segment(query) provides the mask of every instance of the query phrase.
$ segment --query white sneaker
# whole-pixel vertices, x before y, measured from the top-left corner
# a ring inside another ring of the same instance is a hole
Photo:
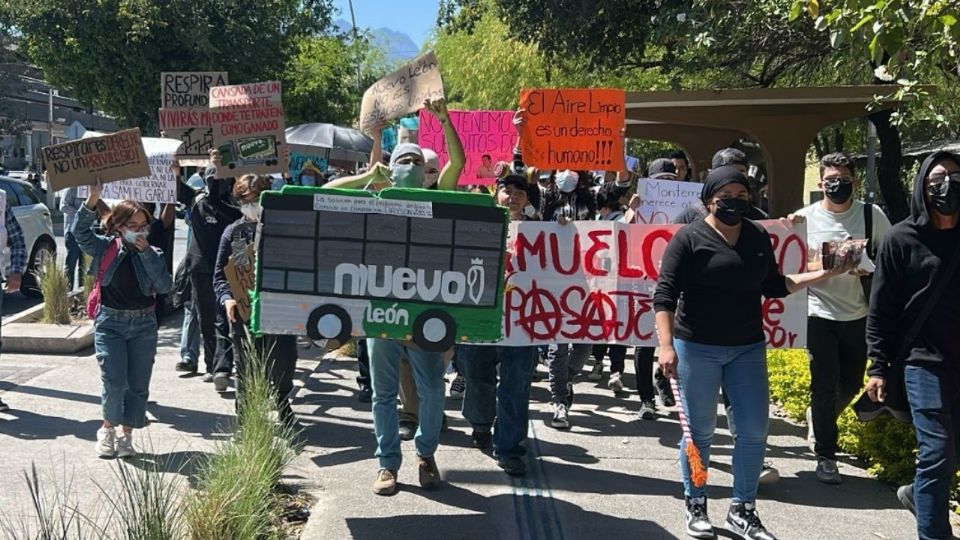
[[[808,430],[807,439],[809,446],[813,449],[816,444],[816,440],[813,426],[812,415],[812,410],[809,406],[806,410],[806,421],[808,426]]]
[[[764,462],[757,482],[762,485],[771,484],[778,482],[780,478],[779,472],[772,464],[772,462],[768,461]]]
[[[122,458],[134,457],[137,453],[133,446],[133,431],[130,432],[125,432],[122,436],[117,438],[116,450],[117,452],[117,457]]]
[[[613,372],[610,376],[608,383],[608,387],[615,393],[619,393],[623,391],[624,386],[621,377],[621,373],[617,372]]]
[[[597,360],[592,370],[588,375],[588,380],[593,381],[598,381],[602,379],[603,364],[603,360]]]
[[[97,437],[96,450],[100,458],[112,458],[116,456],[116,432],[114,428],[105,428],[101,427],[97,432]]]
[[[553,406],[553,416],[550,423],[551,427],[559,429],[565,429],[570,427],[568,412],[567,408],[565,404],[555,403]]]

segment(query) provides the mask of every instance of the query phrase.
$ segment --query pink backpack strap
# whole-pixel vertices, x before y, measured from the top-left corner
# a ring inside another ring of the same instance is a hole
[[[101,293],[101,283],[106,271],[115,260],[120,250],[121,240],[117,238],[109,244],[103,254],[93,288],[90,293],[87,300],[87,315],[91,320],[95,319],[100,309]]]

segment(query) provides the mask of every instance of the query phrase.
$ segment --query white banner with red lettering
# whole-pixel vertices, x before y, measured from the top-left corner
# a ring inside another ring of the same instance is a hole
[[[629,225],[612,222],[579,222],[566,225],[531,222],[511,224],[506,265],[507,276],[504,309],[504,338],[500,345],[518,345],[569,343],[606,343],[627,345],[658,346],[654,325],[653,297],[662,256],[669,241],[681,225]],[[763,326],[769,348],[801,348],[806,346],[807,296],[804,290],[782,299],[763,299]],[[758,222],[768,230],[782,274],[805,272],[806,258],[805,232],[798,226],[775,220]]]

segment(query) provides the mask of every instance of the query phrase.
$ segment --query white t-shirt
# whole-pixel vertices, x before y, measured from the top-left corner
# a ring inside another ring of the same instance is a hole
[[[808,288],[808,316],[838,321],[851,321],[866,317],[868,309],[867,303],[859,277],[844,274]],[[865,239],[864,203],[855,199],[853,205],[846,212],[838,213],[828,212],[819,201],[800,210],[795,213],[806,218],[807,237],[808,249],[819,251],[823,242],[845,240],[848,236],[857,239]],[[872,205],[873,213],[873,250],[878,245],[881,238],[891,227],[889,220],[877,205]]]

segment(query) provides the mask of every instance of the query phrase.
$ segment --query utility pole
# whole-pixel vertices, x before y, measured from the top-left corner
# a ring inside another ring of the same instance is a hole
[[[52,86],[48,86],[48,134],[49,138],[48,145],[52,146],[54,143],[54,110],[53,101],[54,91]],[[46,187],[46,204],[49,209],[53,209],[55,205],[55,194],[49,182],[49,175]],[[36,174],[43,174],[40,170],[44,167],[42,149],[41,151],[41,166],[37,167]]]
[[[352,28],[354,39],[354,46],[357,47],[357,51],[359,52],[359,35],[356,22],[353,4],[352,0],[348,0],[349,7],[351,16]],[[358,53],[356,60],[357,91],[362,93],[361,83],[361,60]]]
[[[867,160],[866,171],[865,202],[870,203],[874,202],[877,184],[876,165],[876,152],[877,136],[876,129],[872,121],[867,118]]]

